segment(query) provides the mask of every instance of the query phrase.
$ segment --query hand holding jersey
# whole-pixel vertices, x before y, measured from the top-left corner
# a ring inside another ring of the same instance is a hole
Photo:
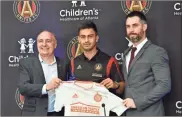
[[[56,78],[52,78],[52,80],[47,84],[46,85],[46,91],[53,90],[51,89],[56,89],[58,86],[59,88],[59,86],[62,81],[61,79],[54,77]]]
[[[100,84],[104,86],[108,89],[113,88],[114,89],[118,89],[120,85],[119,84],[119,83],[114,82],[111,78],[107,78],[103,80]]]
[[[129,98],[125,98],[127,99],[123,100],[123,104],[128,108],[136,108],[136,105],[133,99]]]

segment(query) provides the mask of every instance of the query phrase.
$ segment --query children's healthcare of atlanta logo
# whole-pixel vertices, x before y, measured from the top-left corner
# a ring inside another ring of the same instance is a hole
[[[31,0],[33,1],[29,0],[17,0],[19,1],[14,1],[13,8],[14,13],[16,18],[20,21],[25,23],[29,23],[35,21],[35,20],[38,16],[40,12],[40,5],[38,1],[36,0]]]

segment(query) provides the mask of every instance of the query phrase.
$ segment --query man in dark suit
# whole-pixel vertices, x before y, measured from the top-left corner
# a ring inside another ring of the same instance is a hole
[[[54,56],[54,51],[57,45],[57,42],[55,37],[54,34],[48,31],[43,31],[38,35],[37,40],[37,46],[39,54],[37,56],[33,57],[29,57],[20,61],[20,67],[19,65],[20,73],[20,79],[18,87],[20,92],[25,98],[24,107],[23,105],[22,114],[24,116],[58,116],[63,115],[63,112],[54,112],[55,93],[55,89],[59,86],[62,80],[64,80],[65,76],[64,66],[63,61],[58,58]]]
[[[134,11],[127,15],[126,20],[126,27],[127,37],[129,41],[130,41],[132,46],[127,49],[124,53],[123,68],[123,72],[126,85],[125,88],[124,99],[125,97],[124,104],[129,108],[126,112],[126,116],[160,116],[164,115],[164,109],[162,99],[169,91],[170,93],[171,85],[171,79],[169,65],[169,59],[167,54],[165,50],[162,48],[158,46],[153,44],[147,39],[146,35],[147,25],[147,21],[145,16],[142,12]]]

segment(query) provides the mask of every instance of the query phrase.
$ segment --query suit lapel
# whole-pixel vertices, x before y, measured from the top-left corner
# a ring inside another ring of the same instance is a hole
[[[38,57],[37,55],[35,62],[35,64],[37,68],[36,71],[37,69],[37,73],[39,73],[39,77],[40,75],[39,79],[35,79],[38,80],[39,80],[40,83],[46,84],[45,77],[44,75],[42,66]]]
[[[129,74],[132,68],[135,64],[136,62],[141,56],[145,50],[145,49],[152,43],[148,40],[141,49],[135,57],[131,63],[130,68],[129,66],[128,74]]]

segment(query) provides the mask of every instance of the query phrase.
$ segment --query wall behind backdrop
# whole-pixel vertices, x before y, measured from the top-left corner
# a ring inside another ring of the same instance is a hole
[[[76,37],[77,35],[77,25],[84,20],[92,20],[97,24],[100,38],[98,45],[101,50],[115,57],[121,65],[122,63],[122,54],[127,47],[128,42],[125,38],[125,15],[132,10],[140,10],[145,13],[148,19],[148,37],[153,43],[163,47],[167,50],[170,59],[170,63],[172,83],[172,90],[164,99],[164,103],[166,114],[172,116],[182,115],[182,74],[181,76],[182,66],[181,58],[182,51],[181,46],[182,34],[182,16],[182,2],[174,1],[160,1],[162,2],[154,1],[144,1],[133,4],[133,1],[128,0],[126,1],[53,1],[35,1],[34,2],[30,1],[29,2],[25,1],[17,2],[19,1],[1,1],[1,40],[2,58],[1,95],[1,108],[2,116],[7,116],[20,115],[20,111],[23,105],[23,98],[19,93],[17,89],[17,85],[19,78],[19,60],[27,57],[33,54],[37,53],[36,42],[36,38],[38,33],[43,30],[48,30],[54,33],[58,41],[58,46],[55,53],[58,56],[67,60],[73,56],[72,53],[73,48],[78,49]]]

